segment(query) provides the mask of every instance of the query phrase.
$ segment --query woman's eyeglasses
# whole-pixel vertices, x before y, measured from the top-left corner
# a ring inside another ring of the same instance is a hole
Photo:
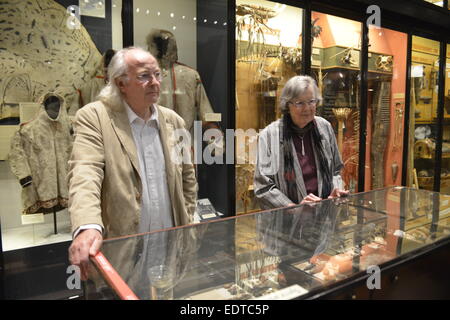
[[[311,99],[311,100],[304,102],[306,101],[298,101],[294,102],[290,101],[287,103],[290,104],[298,108],[306,107],[306,105],[311,106],[315,105],[318,101],[317,99]]]

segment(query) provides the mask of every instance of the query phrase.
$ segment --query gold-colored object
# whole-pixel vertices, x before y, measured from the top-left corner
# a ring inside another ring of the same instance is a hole
[[[248,56],[254,48],[257,51],[252,53],[258,56],[262,54],[262,47],[254,46],[256,43],[265,44],[265,38],[264,34],[268,32],[273,34],[277,34],[277,31],[271,28],[267,25],[267,21],[271,18],[277,16],[279,12],[262,6],[258,6],[243,4],[236,7],[236,31],[237,39],[243,40],[243,31],[247,31],[248,39],[247,37],[248,45],[246,51]]]
[[[435,144],[431,139],[427,138],[419,140],[414,144],[414,154],[415,158],[430,159],[434,158],[435,150]]]
[[[417,174],[417,172],[415,168],[413,170],[413,183],[412,187],[418,189],[419,189],[419,184]]]
[[[387,56],[381,55],[377,57],[376,64],[377,70],[380,70],[386,72],[392,72],[393,62],[393,57],[391,56]]]
[[[403,118],[403,109],[400,107],[396,107],[395,112],[394,134],[393,149],[394,151],[399,149],[401,142]]]
[[[249,163],[244,164],[236,164],[236,199],[243,202],[244,209],[244,213],[247,213],[248,207],[249,202],[250,204],[251,198],[251,192],[250,187],[252,186],[254,173],[254,165]]]
[[[391,166],[392,172],[392,176],[393,184],[395,184],[396,178],[397,180],[398,170],[399,167],[396,161],[394,161],[394,162]]]
[[[243,5],[238,5],[236,8],[236,15],[241,16],[249,15],[253,14],[259,16],[260,18],[264,20],[269,19],[275,17],[278,13],[274,10],[266,7],[247,4],[241,4]]]
[[[386,164],[385,163],[385,157],[390,128],[390,105],[391,85],[391,81],[382,81],[376,84],[376,88],[374,100],[372,106],[372,135],[370,155],[371,163],[371,171],[372,177],[371,186],[373,189],[385,187],[384,173]]]
[[[342,155],[343,137],[343,133],[344,123],[350,113],[352,109],[348,108],[333,108],[332,111],[338,121],[338,145],[339,151]]]

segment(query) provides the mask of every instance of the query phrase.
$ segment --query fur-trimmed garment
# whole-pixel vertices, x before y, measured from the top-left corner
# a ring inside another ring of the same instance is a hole
[[[68,162],[72,148],[71,124],[67,115],[66,104],[63,98],[53,93],[48,93],[40,99],[41,106],[37,115],[34,119],[26,123],[21,124],[14,136],[11,143],[11,149],[9,155],[9,161],[12,172],[18,179],[22,187],[23,214],[29,214],[41,212],[47,213],[60,210],[68,206],[68,188],[67,184]],[[43,103],[49,95],[57,96],[61,102],[57,119],[50,118],[45,109]]]
[[[161,82],[160,93],[158,104],[165,107],[173,110],[182,117],[186,124],[186,128],[193,134],[193,125],[195,120],[205,121],[205,117],[206,113],[214,113],[213,109],[207,96],[199,74],[196,70],[179,62],[178,59],[176,39],[172,33],[168,31],[160,29],[153,29],[147,37],[148,50],[155,56],[162,71],[163,78]]]

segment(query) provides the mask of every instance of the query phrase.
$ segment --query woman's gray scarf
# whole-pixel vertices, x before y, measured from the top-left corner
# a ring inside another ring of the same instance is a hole
[[[332,180],[331,170],[326,159],[323,145],[321,141],[321,135],[314,120],[312,121],[303,128],[296,126],[292,120],[291,115],[287,113],[282,116],[282,130],[280,130],[281,137],[280,137],[284,146],[284,176],[287,186],[287,195],[292,202],[299,203],[294,166],[294,155],[291,148],[293,135],[302,137],[311,130],[313,147],[316,152],[318,161],[318,169],[321,170],[322,182],[322,189],[321,196],[324,200],[331,194]]]

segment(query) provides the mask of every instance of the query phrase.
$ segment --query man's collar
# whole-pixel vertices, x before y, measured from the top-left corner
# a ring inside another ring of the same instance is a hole
[[[138,118],[142,120],[131,108],[126,101],[123,101],[123,102],[126,107],[127,115],[128,115],[129,123],[131,124]],[[157,125],[159,129],[158,110],[158,109],[155,104],[154,104],[150,106],[152,113],[152,114],[149,120],[155,120],[157,124]]]

